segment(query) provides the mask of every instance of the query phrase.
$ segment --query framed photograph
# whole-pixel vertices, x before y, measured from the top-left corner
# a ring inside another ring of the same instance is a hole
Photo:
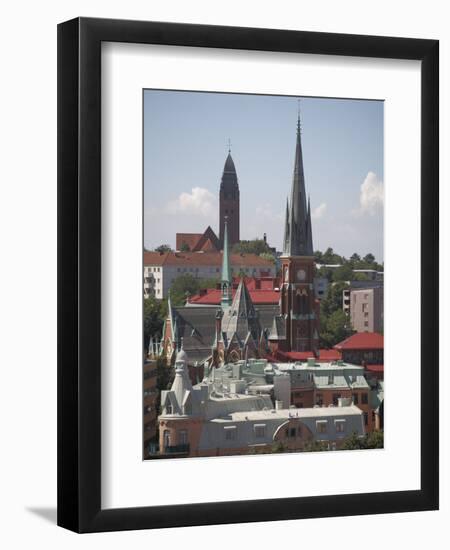
[[[438,41],[262,29],[78,18],[58,26],[58,524],[77,533],[428,510],[438,509],[438,135]]]

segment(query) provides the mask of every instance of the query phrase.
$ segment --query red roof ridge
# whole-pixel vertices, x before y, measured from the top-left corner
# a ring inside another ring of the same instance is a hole
[[[335,345],[334,348],[338,350],[353,349],[384,349],[384,337],[382,334],[375,332],[360,332],[352,335],[341,342]]]
[[[166,264],[193,265],[203,265],[219,267],[222,265],[222,252],[209,251],[195,252],[171,252],[161,253],[154,251],[144,252],[144,265],[162,265]],[[230,264],[235,267],[248,266],[272,268],[274,267],[272,262],[255,254],[247,254],[243,255],[235,254],[230,254]]]

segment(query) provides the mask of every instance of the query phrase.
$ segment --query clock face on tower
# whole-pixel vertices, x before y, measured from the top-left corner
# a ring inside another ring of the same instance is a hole
[[[306,273],[305,270],[301,269],[300,268],[297,272],[297,280],[302,281],[304,281],[306,277]]]

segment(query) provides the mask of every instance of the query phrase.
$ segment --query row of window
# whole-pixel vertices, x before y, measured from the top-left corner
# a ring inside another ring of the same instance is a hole
[[[251,273],[255,274],[258,272],[258,268],[254,267],[255,268],[237,268],[231,267],[231,271],[232,273],[237,272],[242,272],[248,273],[253,272]],[[194,273],[200,272],[200,268],[192,268],[194,267],[186,268],[178,267],[176,272],[183,273],[189,272]],[[219,273],[221,268],[217,267],[218,268],[209,268],[209,272],[212,273],[214,272]],[[271,270],[269,267],[268,271],[271,272]],[[206,267],[205,270],[207,269]]]
[[[237,439],[237,426],[224,426],[224,438],[228,441],[232,441]],[[256,424],[253,426],[253,430],[255,438],[264,438],[266,434],[266,424]]]
[[[144,279],[144,283],[147,284],[155,284],[153,283],[159,284],[160,282],[160,278],[150,278],[148,277]]]
[[[361,404],[367,405],[368,403],[368,395],[367,393],[363,393],[360,395],[361,399]],[[359,395],[357,394],[352,394],[352,399],[354,404],[357,405],[359,404]]]
[[[302,426],[292,426],[285,429],[285,438],[293,438],[302,436]],[[226,426],[224,429],[224,438],[228,441],[232,441],[237,439],[237,426]],[[253,429],[255,438],[265,438],[266,434],[266,424],[254,424]],[[326,434],[328,431],[328,420],[316,420],[316,431],[321,434]],[[334,421],[335,431],[338,433],[345,433],[346,429],[346,423],[345,419],[339,419]],[[367,420],[365,417],[365,422],[367,425]]]
[[[324,434],[328,432],[328,420],[317,420],[316,423],[316,431],[319,433]],[[338,433],[345,433],[346,420],[342,419],[334,420],[335,430]]]
[[[161,268],[159,267],[146,267],[147,271],[150,272],[160,272],[161,270]]]

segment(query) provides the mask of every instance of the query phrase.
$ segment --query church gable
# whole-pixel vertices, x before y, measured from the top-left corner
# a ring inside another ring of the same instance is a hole
[[[221,248],[219,239],[218,238],[210,226],[208,226],[204,233],[200,237],[191,250],[194,252],[202,251],[207,252],[216,251],[220,251]]]

